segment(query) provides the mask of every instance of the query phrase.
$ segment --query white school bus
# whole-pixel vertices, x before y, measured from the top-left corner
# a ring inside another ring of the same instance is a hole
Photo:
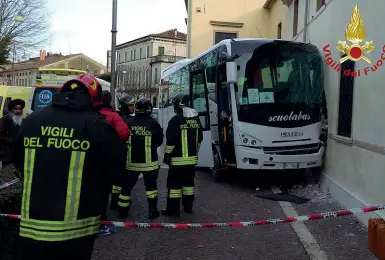
[[[218,179],[220,170],[229,167],[250,170],[270,170],[315,168],[322,166],[325,147],[322,137],[322,128],[321,117],[324,107],[323,58],[317,48],[312,44],[270,39],[228,39],[221,42],[194,58],[180,61],[163,71],[159,96],[159,120],[165,132],[169,121],[174,115],[171,99],[177,92],[189,95],[191,104],[198,112],[204,131],[204,137],[199,154],[198,166],[211,168],[214,177]]]

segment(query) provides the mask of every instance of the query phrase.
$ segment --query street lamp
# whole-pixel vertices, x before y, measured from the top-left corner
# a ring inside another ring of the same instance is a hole
[[[16,58],[16,45],[14,44],[13,52],[12,54],[13,58],[12,67],[12,85],[15,85],[15,80],[14,69],[14,65]],[[23,15],[22,17],[19,13],[16,17],[15,15],[15,19],[14,19],[16,23],[22,23],[24,20]],[[21,58],[25,57],[25,50],[24,52],[24,56]]]
[[[24,20],[23,16],[19,15],[18,14],[15,18],[15,21],[19,23],[23,22]]]
[[[112,0],[112,6],[113,4],[112,13],[112,27],[111,34],[112,32],[111,51],[111,94],[113,98],[113,103],[113,107],[115,107],[115,99],[116,79],[116,43],[117,23],[117,0]]]

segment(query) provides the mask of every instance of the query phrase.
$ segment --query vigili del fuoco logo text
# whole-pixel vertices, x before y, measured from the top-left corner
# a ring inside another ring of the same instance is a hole
[[[342,71],[341,70],[341,64],[348,60],[355,61],[363,60],[369,64],[372,64],[372,60],[365,55],[371,52],[375,49],[374,41],[365,41],[366,38],[366,33],[361,15],[357,5],[355,7],[348,26],[345,32],[345,37],[350,43],[343,41],[337,40],[338,46],[335,48],[342,53],[343,57],[338,62],[333,60],[331,56],[330,43],[323,47],[324,55],[326,64],[338,72]],[[367,75],[371,72],[375,72],[382,66],[385,61],[385,44],[382,48],[382,52],[380,57],[374,64],[364,68],[363,72],[359,69],[355,71],[348,69],[343,72],[345,76],[351,76],[355,77],[365,75]],[[361,43],[365,40],[364,44]]]

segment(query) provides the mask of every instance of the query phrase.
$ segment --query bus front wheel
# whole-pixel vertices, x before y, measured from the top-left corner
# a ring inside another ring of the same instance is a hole
[[[221,166],[219,154],[216,152],[214,152],[213,156],[214,162],[214,166],[215,167],[211,168],[211,174],[215,182],[220,182],[222,179],[222,174],[220,170]]]

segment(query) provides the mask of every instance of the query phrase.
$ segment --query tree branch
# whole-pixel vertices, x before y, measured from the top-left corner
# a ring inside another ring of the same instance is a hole
[[[44,46],[51,37],[49,33],[51,13],[49,13],[46,0],[0,0],[0,37],[9,39],[9,45],[16,49],[22,48],[24,51],[29,52],[37,50]],[[15,20],[18,16],[22,18],[21,22]]]

